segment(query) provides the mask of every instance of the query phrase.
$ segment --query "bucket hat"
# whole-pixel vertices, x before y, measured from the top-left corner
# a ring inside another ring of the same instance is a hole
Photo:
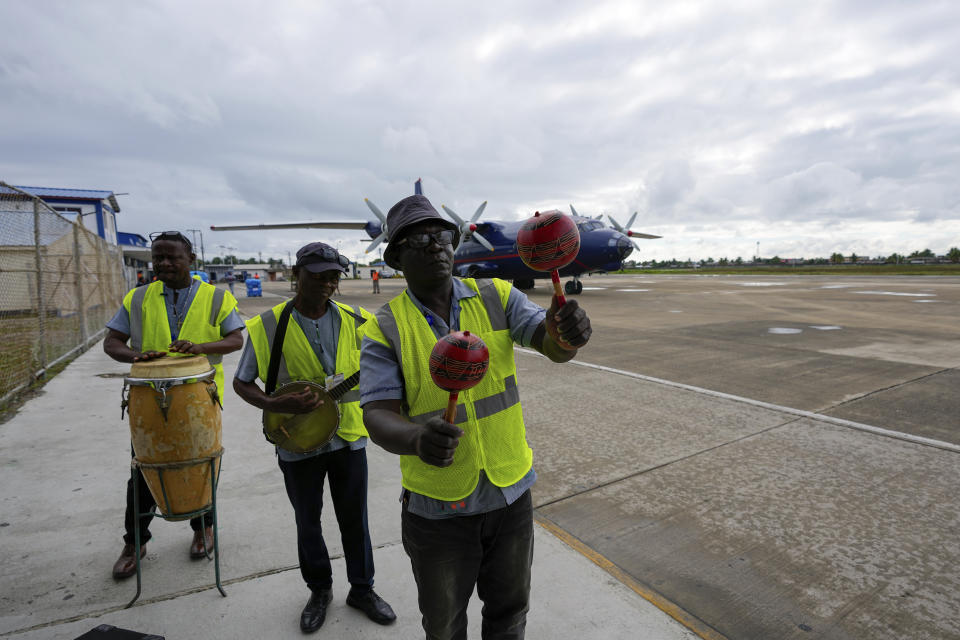
[[[386,218],[387,236],[388,244],[383,255],[384,260],[392,269],[402,270],[399,260],[399,247],[396,243],[404,236],[406,231],[412,226],[423,221],[433,221],[455,232],[454,247],[458,243],[460,236],[459,226],[441,216],[426,197],[422,195],[413,195],[405,198],[396,203],[389,211]]]

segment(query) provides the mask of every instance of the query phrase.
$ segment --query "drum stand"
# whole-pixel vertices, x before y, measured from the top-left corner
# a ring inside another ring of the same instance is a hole
[[[133,491],[135,524],[134,528],[136,573],[137,577],[137,592],[125,608],[131,607],[140,597],[142,584],[141,571],[141,546],[139,520],[145,517],[154,516],[169,520],[185,520],[200,516],[208,512],[212,513],[213,545],[213,557],[206,547],[206,534],[202,533],[205,554],[208,560],[214,559],[216,587],[223,597],[227,596],[221,584],[219,554],[218,526],[216,496],[216,490],[218,481],[217,464],[223,453],[222,448],[212,456],[191,460],[155,464],[141,463],[134,457],[131,462],[131,474],[133,481]],[[163,515],[154,509],[141,513],[139,503],[140,468],[155,470],[158,475],[167,513],[171,512],[163,475],[165,470],[172,470],[197,465],[200,464],[210,464],[211,503],[195,511],[170,515]],[[205,530],[201,521],[201,531]]]

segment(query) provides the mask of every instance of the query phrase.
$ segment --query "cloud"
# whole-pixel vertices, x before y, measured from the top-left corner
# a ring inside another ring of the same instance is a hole
[[[658,209],[671,209],[693,192],[696,182],[688,162],[682,159],[678,159],[660,165],[649,172],[647,180],[649,206]]]
[[[828,1],[811,6],[770,1],[657,3],[628,1],[453,4],[432,1],[411,7],[371,2],[200,3],[50,2],[40,11],[28,0],[0,3],[0,21],[9,26],[0,44],[0,179],[16,184],[122,190],[121,229],[145,233],[157,222],[194,229],[212,224],[335,218],[371,220],[364,196],[385,208],[410,192],[419,176],[429,197],[468,214],[488,199],[487,219],[517,219],[539,209],[576,207],[582,214],[608,213],[622,222],[638,210],[635,228],[667,237],[642,244],[644,257],[751,256],[756,244],[781,254],[907,252],[928,246],[939,252],[957,244],[955,226],[960,220],[960,84],[954,62],[960,53],[960,7],[934,0],[908,3]],[[282,252],[300,236],[236,233],[216,244]],[[334,237],[359,249],[366,236],[347,232]]]

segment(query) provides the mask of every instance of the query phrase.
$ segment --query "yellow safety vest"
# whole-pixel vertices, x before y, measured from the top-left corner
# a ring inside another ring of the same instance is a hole
[[[532,451],[527,443],[518,388],[513,346],[505,312],[511,284],[500,279],[480,280],[465,278],[460,281],[480,295],[461,299],[460,330],[476,334],[483,340],[489,350],[489,367],[483,379],[475,387],[460,392],[454,422],[465,432],[456,449],[453,464],[445,468],[428,465],[414,455],[401,456],[402,484],[411,491],[444,501],[459,500],[471,494],[479,483],[479,473],[482,469],[492,483],[500,487],[510,486],[522,478],[532,467]],[[364,335],[394,350],[404,377],[404,411],[411,421],[422,424],[445,411],[450,394],[434,385],[429,370],[429,357],[437,339],[421,311],[405,292],[385,304],[364,328]]]
[[[324,385],[327,377],[306,336],[297,322],[289,322],[286,330],[278,376],[277,385],[292,381],[308,381]],[[348,305],[332,301],[340,315],[340,327],[335,362],[335,372],[348,377],[359,371],[361,328],[354,309]],[[246,321],[249,339],[253,347],[257,360],[259,378],[263,383],[267,379],[271,349],[281,314],[286,302]],[[359,390],[357,385],[339,399],[341,416],[337,435],[350,442],[368,434],[363,424],[362,413],[359,406]],[[372,314],[361,307],[356,307],[363,321],[372,318]]]
[[[130,317],[130,347],[136,351],[166,351],[172,340],[163,294],[165,284],[158,280],[146,286],[138,287],[128,292],[124,297],[123,304]],[[237,306],[235,297],[225,290],[201,281],[179,330],[179,339],[200,343],[215,342],[221,340],[220,325]],[[221,404],[224,400],[224,377],[221,354],[205,354],[216,372],[215,377]]]

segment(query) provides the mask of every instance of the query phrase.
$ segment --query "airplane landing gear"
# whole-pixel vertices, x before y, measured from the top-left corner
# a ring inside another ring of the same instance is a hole
[[[582,293],[583,287],[582,282],[578,278],[574,277],[574,279],[566,282],[564,286],[564,290],[566,294],[571,295],[578,294]]]

